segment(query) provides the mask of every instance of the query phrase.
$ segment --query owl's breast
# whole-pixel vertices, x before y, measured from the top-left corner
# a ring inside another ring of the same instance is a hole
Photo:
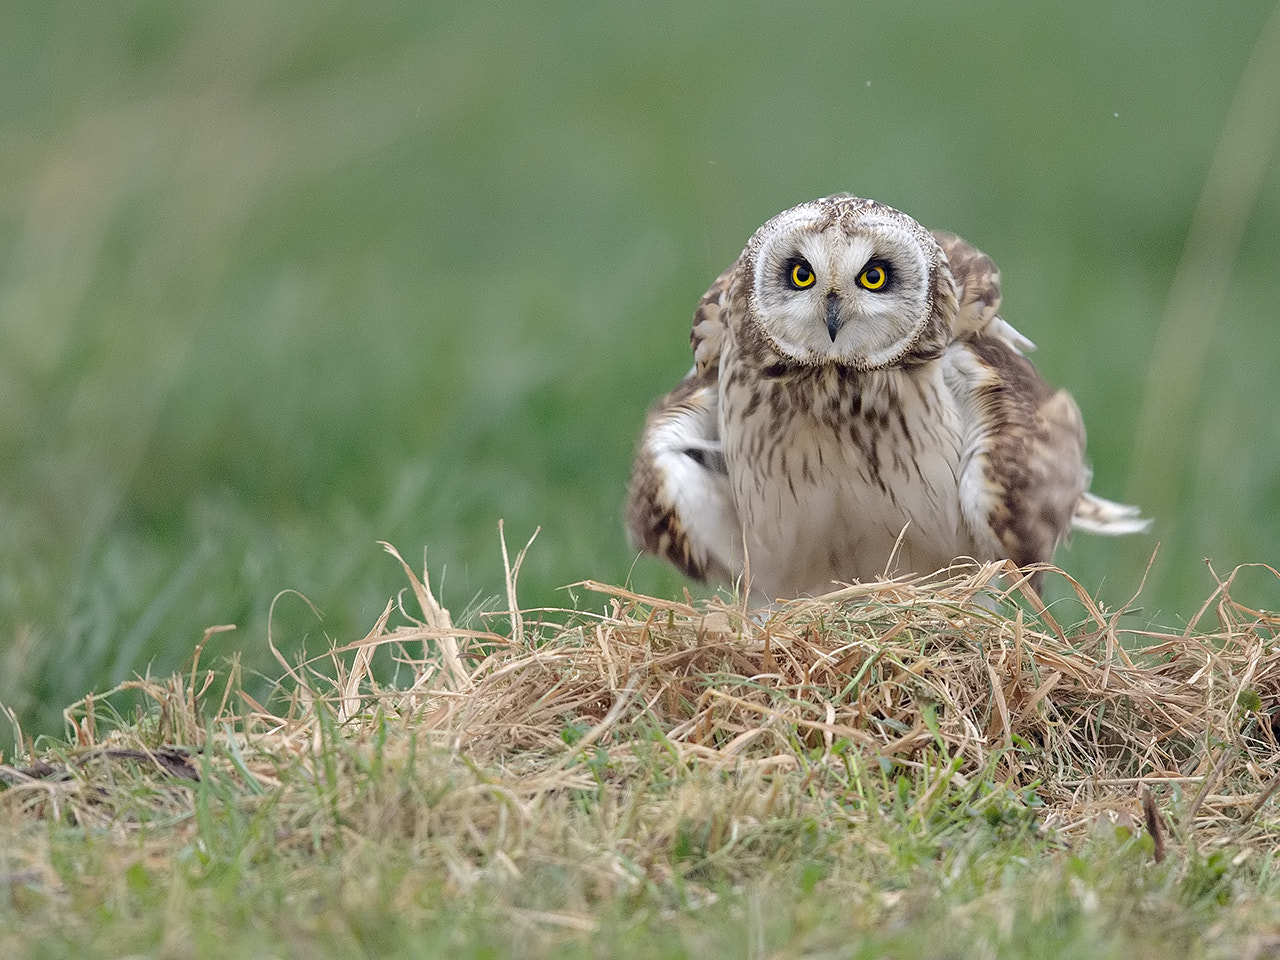
[[[754,588],[772,598],[828,592],[835,581],[872,580],[888,573],[930,573],[976,551],[961,514],[959,484],[965,447],[965,414],[946,385],[939,362],[862,373],[834,367],[761,371],[752,376],[728,357],[721,373],[721,430],[732,493],[741,521]]]

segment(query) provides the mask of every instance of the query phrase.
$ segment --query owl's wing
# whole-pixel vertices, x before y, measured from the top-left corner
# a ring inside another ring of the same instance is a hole
[[[735,561],[742,534],[733,502],[719,437],[718,390],[714,377],[701,376],[696,368],[651,410],[640,441],[627,498],[626,527],[633,546],[663,558],[696,580],[730,582],[737,565]]]
[[[977,543],[1022,565],[1048,561],[1070,529],[1090,480],[1084,457],[1085,433],[1079,409],[1066,391],[1050,388],[1027,359],[1001,338],[977,336],[951,354],[954,362],[947,378],[971,417],[961,462],[960,491],[962,513]]]
[[[955,327],[957,339],[966,339],[978,336],[995,336],[1020,353],[1032,352],[1036,345],[998,315],[1001,298],[1000,271],[992,259],[959,236],[943,231],[933,231],[933,236],[946,254],[955,283],[959,307]]]
[[[1112,536],[1145,532],[1150,529],[1153,520],[1142,517],[1140,507],[1115,502],[1086,491],[1077,505],[1072,520],[1072,528]]]
[[[731,278],[737,267],[737,261],[719,276],[699,301],[694,314],[690,340],[695,360],[694,372],[698,377],[713,382],[717,381],[721,354],[726,334],[727,319],[726,310]]]
[[[695,364],[683,381],[650,410],[633,468],[626,509],[626,524],[631,544],[666,560],[696,580],[730,582],[737,568],[742,540],[741,527],[732,498],[719,434],[718,381],[721,353],[726,336],[728,291],[736,263],[715,280],[696,306],[690,338]]]

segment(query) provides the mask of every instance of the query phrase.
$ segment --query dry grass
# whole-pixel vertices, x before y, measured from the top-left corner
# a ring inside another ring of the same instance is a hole
[[[1270,800],[1280,751],[1273,717],[1280,706],[1280,655],[1274,644],[1280,616],[1232,601],[1226,577],[1185,632],[1174,634],[1122,627],[1120,613],[1106,613],[1068,576],[1090,619],[1062,628],[1021,580],[1001,590],[998,563],[943,582],[907,579],[852,586],[826,596],[753,613],[717,599],[699,604],[658,599],[591,582],[577,585],[607,598],[607,613],[519,610],[514,591],[523,552],[507,570],[509,609],[501,612],[510,634],[461,628],[402,559],[418,609],[407,626],[387,627],[398,603],[391,603],[366,637],[295,666],[283,660],[282,704],[270,710],[199,667],[202,640],[189,675],[122,685],[145,694],[155,707],[137,722],[102,725],[103,697],[89,697],[66,711],[73,743],[0,770],[9,787],[0,798],[10,812],[96,822],[95,810],[110,806],[112,771],[125,764],[162,781],[198,780],[200,762],[222,764],[259,787],[278,783],[277,770],[291,758],[315,757],[327,736],[358,741],[391,721],[480,768],[507,770],[521,805],[583,778],[582,757],[597,754],[623,779],[647,762],[655,742],[679,765],[770,774],[841,764],[849,749],[887,768],[912,770],[945,756],[959,781],[985,771],[1013,789],[1034,788],[1046,823],[1070,839],[1103,813],[1140,822],[1142,788],[1177,787],[1186,800],[1177,830],[1207,838],[1280,835]],[[382,685],[373,679],[376,659],[390,654],[410,681]],[[991,612],[990,596],[1020,595],[1038,615],[1006,603],[1007,613]]]
[[[457,895],[500,875],[521,886],[502,914],[507,921],[563,933],[596,929],[595,905],[646,890],[688,909],[715,901],[717,887],[805,857],[858,858],[878,880],[844,878],[843,895],[883,913],[896,903],[876,862],[894,858],[894,840],[869,828],[877,822],[933,824],[930,844],[957,823],[1021,821],[1053,849],[1069,849],[1106,826],[1145,840],[1146,859],[1202,864],[1210,850],[1270,849],[1280,838],[1280,821],[1272,797],[1280,752],[1273,720],[1280,698],[1280,660],[1274,643],[1280,616],[1235,603],[1227,576],[1186,630],[1175,635],[1125,627],[1061,571],[1088,615],[1084,623],[1064,628],[1011,571],[992,564],[942,582],[907,579],[852,586],[825,597],[752,613],[723,600],[675,603],[589,582],[577,586],[602,599],[601,612],[521,610],[514,594],[523,552],[507,565],[507,610],[478,617],[495,630],[460,628],[403,559],[409,587],[363,638],[286,668],[278,695],[264,706],[242,692],[235,676],[199,666],[209,630],[183,676],[133,681],[111,696],[86,698],[66,711],[70,738],[0,767],[0,810],[26,839],[0,865],[0,884],[60,888],[46,848],[21,826],[52,820],[143,845],[146,863],[169,872],[180,850],[209,850],[209,834],[241,823],[235,858],[313,857],[332,848],[366,860],[361,876],[398,850]],[[572,890],[548,894],[526,879],[547,870],[576,876]],[[148,705],[131,717],[115,716],[114,697],[143,694]],[[262,839],[248,825],[270,810]]]

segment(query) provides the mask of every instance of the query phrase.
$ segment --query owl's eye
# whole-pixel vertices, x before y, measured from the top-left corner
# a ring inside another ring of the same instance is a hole
[[[812,285],[816,281],[816,276],[810,266],[804,259],[797,259],[792,261],[791,268],[788,277],[791,286],[797,289],[803,289]]]
[[[884,287],[888,280],[889,275],[887,266],[879,263],[872,263],[866,267],[858,277],[857,282],[864,288],[871,291],[875,291]]]

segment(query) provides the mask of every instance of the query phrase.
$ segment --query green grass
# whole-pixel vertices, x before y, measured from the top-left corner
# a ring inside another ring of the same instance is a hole
[[[460,773],[427,755],[421,768],[348,811],[350,839],[330,849],[311,849],[307,836],[278,839],[294,811],[227,813],[224,790],[201,788],[217,814],[185,828],[181,863],[161,863],[155,851],[169,831],[160,827],[125,845],[55,833],[48,839],[53,867],[10,889],[0,940],[13,956],[1238,956],[1240,948],[1268,942],[1254,930],[1275,920],[1275,886],[1227,857],[1193,854],[1179,867],[1152,867],[1142,840],[1101,831],[1075,852],[1058,850],[1019,820],[973,825],[961,799],[944,795],[931,812],[933,823],[890,810],[874,824],[821,819],[799,809],[777,809],[767,826],[747,826],[729,854],[706,843],[722,825],[704,811],[691,811],[660,836],[600,822],[598,790],[582,791],[544,806],[528,829],[534,836],[485,838],[483,848],[422,855],[423,835],[442,799],[463,802]],[[661,809],[664,805],[726,803],[745,814],[762,802],[760,786],[695,778],[649,787],[633,803]],[[483,792],[470,791],[475,816],[494,816]],[[644,865],[628,858],[637,842],[646,844]]]

